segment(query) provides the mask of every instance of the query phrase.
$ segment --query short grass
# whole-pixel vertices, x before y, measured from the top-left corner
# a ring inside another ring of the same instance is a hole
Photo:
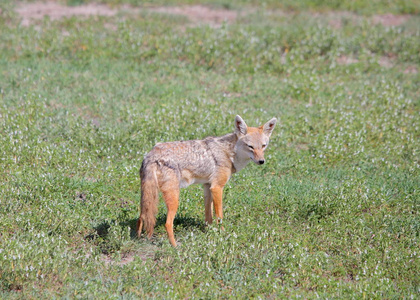
[[[287,13],[268,13],[274,1],[267,1],[267,6],[221,27],[192,26],[186,18],[148,13],[123,12],[114,17],[69,18],[56,21],[40,20],[30,27],[21,27],[11,1],[2,5],[0,20],[0,282],[0,298],[44,299],[49,298],[289,298],[419,298],[420,173],[419,16],[413,15],[401,26],[387,27],[373,23],[371,16],[378,12],[405,12],[402,6],[386,8],[385,1],[352,1],[359,16],[342,14],[340,26],[330,26],[335,14],[322,14],[325,9],[352,9],[337,1],[337,6],[321,1],[290,2],[294,10]],[[266,154],[267,164],[261,166],[251,165],[233,177],[225,188],[224,207],[224,232],[216,226],[205,227],[201,186],[193,186],[182,191],[180,207],[175,222],[175,234],[180,246],[175,249],[168,244],[164,228],[165,208],[161,203],[155,235],[151,241],[133,237],[139,202],[139,169],[143,156],[156,142],[200,138],[232,132],[235,114],[239,114],[251,125],[261,124],[274,116],[280,119]],[[233,1],[234,8],[245,4],[251,7],[255,1]],[[416,1],[396,1],[415,7]]]

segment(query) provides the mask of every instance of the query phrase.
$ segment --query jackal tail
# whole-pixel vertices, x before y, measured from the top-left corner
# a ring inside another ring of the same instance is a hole
[[[158,184],[156,173],[156,164],[145,164],[144,161],[140,170],[141,186],[141,200],[140,207],[141,209],[140,216],[137,222],[137,234],[140,238],[143,227],[147,233],[148,239],[153,235],[154,228],[156,221],[156,216],[158,212],[159,193]]]

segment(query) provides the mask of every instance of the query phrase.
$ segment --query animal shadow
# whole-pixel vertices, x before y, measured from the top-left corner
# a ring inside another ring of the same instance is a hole
[[[175,217],[174,224],[175,230],[193,228],[197,228],[204,232],[206,227],[204,222],[199,220],[193,217],[181,215]],[[126,226],[130,228],[130,237],[133,239],[137,239],[137,234],[136,230],[137,222],[138,218],[133,218],[121,223],[122,226]],[[160,230],[165,225],[166,221],[166,214],[159,214],[156,220],[155,232]]]
[[[115,239],[112,234],[110,236],[110,229],[115,220],[110,221],[106,220],[101,222],[92,228],[91,233],[85,236],[85,240],[90,241],[97,245],[101,249],[101,253],[108,254],[119,250],[122,241]],[[205,223],[193,217],[182,215],[180,215],[175,218],[174,223],[175,230],[186,230],[196,228],[204,232],[206,227]],[[119,219],[117,223],[121,228],[121,230],[127,230],[129,227],[130,235],[130,239],[138,239],[136,229],[138,217],[135,218],[127,218]],[[166,214],[159,214],[156,220],[155,233],[165,232],[164,226],[166,222]]]

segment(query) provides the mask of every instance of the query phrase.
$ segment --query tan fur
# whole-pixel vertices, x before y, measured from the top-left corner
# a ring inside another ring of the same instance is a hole
[[[141,203],[142,211],[137,223],[137,230],[138,234],[140,234],[144,226],[149,238],[152,236],[154,228],[156,221],[156,217],[158,210],[158,188],[158,184],[156,176],[156,171],[152,166],[149,170],[149,172],[143,172],[142,168],[140,171],[141,181]]]
[[[149,238],[152,236],[156,220],[158,201],[158,191],[161,191],[168,210],[165,227],[171,244],[176,246],[173,230],[173,222],[178,208],[180,188],[185,187],[191,184],[202,183],[204,189],[205,211],[205,222],[211,224],[213,220],[213,206],[218,224],[223,218],[223,212],[222,203],[223,189],[232,174],[241,170],[251,159],[257,164],[265,163],[264,152],[268,144],[270,136],[276,124],[275,117],[261,127],[248,127],[240,116],[235,117],[235,132],[219,137],[209,137],[202,140],[183,141],[162,143],[157,144],[145,157],[140,170],[141,184],[141,212],[137,224],[137,234],[140,238],[143,226]]]

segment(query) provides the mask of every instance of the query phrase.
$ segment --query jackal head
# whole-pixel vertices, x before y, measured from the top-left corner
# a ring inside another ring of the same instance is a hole
[[[277,119],[273,118],[263,125],[259,127],[248,127],[243,119],[238,115],[235,118],[235,132],[238,138],[238,141],[235,148],[236,154],[239,159],[249,159],[253,160],[256,164],[261,165],[265,162],[264,156],[264,152],[268,145],[269,139],[277,121]]]

